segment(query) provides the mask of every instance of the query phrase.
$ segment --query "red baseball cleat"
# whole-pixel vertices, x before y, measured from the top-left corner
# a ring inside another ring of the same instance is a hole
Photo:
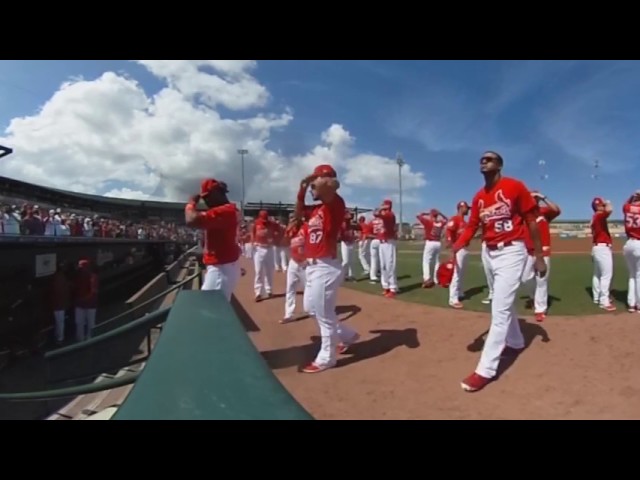
[[[474,372],[469,376],[462,381],[461,384],[462,389],[468,392],[474,392],[480,390],[490,383],[492,379],[484,377]]]

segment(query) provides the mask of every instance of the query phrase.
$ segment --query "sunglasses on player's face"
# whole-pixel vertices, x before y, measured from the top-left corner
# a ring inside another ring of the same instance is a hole
[[[480,161],[481,165],[483,163],[494,162],[498,161],[496,157],[488,156],[484,156],[482,157],[481,157]]]

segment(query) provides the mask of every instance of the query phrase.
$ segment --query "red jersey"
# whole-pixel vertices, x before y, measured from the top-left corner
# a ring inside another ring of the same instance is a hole
[[[468,245],[482,222],[483,226],[482,240],[486,242],[488,249],[501,243],[506,244],[516,241],[525,241],[527,227],[525,222],[536,220],[538,213],[538,205],[523,182],[509,177],[502,177],[490,190],[483,187],[474,197],[472,204],[470,216],[467,226],[455,244],[454,249],[458,250]]]
[[[256,219],[254,223],[252,233],[253,243],[263,247],[271,246],[275,244],[276,232],[276,227],[273,223],[268,220]]]
[[[418,215],[417,218],[423,226],[424,230],[424,239],[427,241],[440,241],[442,236],[443,229],[445,225],[445,222],[441,220],[434,220],[431,216],[427,215]]]
[[[342,197],[336,194],[335,198],[331,203],[311,206],[305,206],[304,211],[306,224],[305,235],[305,244],[304,248],[307,259],[330,258],[337,258],[337,246],[342,224],[344,220],[346,211],[346,206]]]
[[[592,239],[593,244],[612,244],[612,239],[609,231],[608,224],[607,220],[612,212],[600,211],[594,213],[590,227],[591,227]]]
[[[540,234],[543,256],[550,256],[551,252],[551,244],[550,223],[561,214],[548,207],[544,206],[539,208],[539,215],[536,219]],[[528,229],[526,231],[525,244],[529,254],[534,254],[534,245]]]
[[[625,223],[625,232],[628,238],[640,240],[640,204],[635,204],[625,203],[623,206],[623,211]]]
[[[352,224],[348,221],[344,221],[341,227],[339,239],[343,242],[350,245],[355,242],[355,232]]]
[[[381,236],[384,229],[384,223],[382,219],[380,218],[375,218],[371,221],[370,226],[372,237],[374,239],[380,239],[380,235]]]
[[[390,210],[386,210],[386,211],[375,214],[376,218],[380,219],[382,224],[381,228],[376,236],[379,240],[384,242],[396,239],[396,218],[394,213]]]
[[[361,241],[363,241],[373,237],[373,231],[372,224],[367,222],[362,222],[360,223],[359,224],[360,228],[360,232],[359,236]]]
[[[202,241],[203,251],[203,263],[206,265],[214,265],[231,263],[237,261],[240,256],[241,251],[237,241],[238,221],[238,216],[237,207],[232,203],[211,208],[205,212],[200,212],[193,222],[192,226],[203,230],[203,237]],[[194,204],[188,204],[186,209],[195,209]]]
[[[76,276],[74,284],[74,300],[75,306],[79,308],[90,309],[97,308],[98,302],[98,278],[96,274],[86,270],[79,270]]]
[[[285,237],[285,230],[283,226],[278,223],[272,223],[273,227],[273,241],[274,245],[282,247],[288,245],[288,241]]]
[[[459,215],[455,215],[449,219],[446,226],[445,233],[446,240],[453,246],[464,230],[466,226],[466,222],[463,216]]]
[[[299,229],[293,228],[288,228],[285,236],[289,239],[290,243],[290,258],[296,262],[301,263],[305,261],[306,257],[304,252],[305,240],[305,227],[303,224],[303,227]]]

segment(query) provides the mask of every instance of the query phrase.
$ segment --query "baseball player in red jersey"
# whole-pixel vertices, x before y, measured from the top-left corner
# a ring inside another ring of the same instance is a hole
[[[357,230],[359,235],[358,246],[359,259],[365,276],[369,276],[370,270],[370,245],[372,234],[371,225],[366,220],[364,216],[360,216],[358,220],[358,226]]]
[[[286,228],[284,237],[289,240],[289,249],[290,257],[287,270],[287,276],[285,302],[285,314],[282,323],[293,321],[296,304],[296,295],[298,290],[304,290],[306,283],[305,269],[306,265],[306,258],[304,252],[305,235],[304,224],[297,220],[293,219]]]
[[[275,236],[274,232],[277,228],[269,218],[267,211],[261,210],[254,222],[252,232],[252,236],[254,267],[254,281],[255,301],[261,301],[264,292],[268,298],[272,296],[273,279],[275,264],[274,246]]]
[[[392,210],[392,201],[387,199],[383,201],[381,207],[373,212],[374,217],[382,221],[382,227],[377,235],[380,242],[380,255],[381,275],[380,280],[383,291],[383,295],[388,298],[394,298],[398,292],[396,269],[396,240],[397,236],[396,229],[396,217]]]
[[[340,187],[335,169],[329,165],[320,165],[314,170],[313,174],[302,180],[297,198],[296,209],[296,220],[306,222],[304,251],[307,261],[306,273],[308,290],[306,310],[315,315],[320,330],[321,340],[321,347],[314,361],[301,370],[305,373],[315,373],[323,371],[336,365],[338,353],[347,353],[349,346],[359,339],[359,334],[343,323],[339,322],[335,311],[338,290],[342,281],[342,265],[337,254],[338,237],[345,217],[346,208],[344,200],[336,191]],[[321,201],[319,205],[306,206],[304,201],[309,187],[315,201]]]
[[[625,231],[627,240],[623,248],[623,252],[629,273],[627,306],[630,313],[640,313],[640,190],[637,190],[627,201],[623,206],[623,212],[625,223]]]
[[[536,220],[539,228],[544,260],[547,266],[547,274],[542,277],[535,275],[534,265],[535,259],[533,242],[527,232],[525,242],[529,256],[523,274],[522,281],[526,289],[529,299],[527,302],[527,308],[534,308],[534,313],[536,321],[541,322],[545,320],[548,307],[548,282],[550,271],[551,239],[550,228],[549,224],[562,213],[559,206],[538,192],[534,191],[530,193],[539,206],[539,215]],[[545,205],[541,205],[544,201]]]
[[[285,233],[286,227],[281,220],[274,220],[274,257],[275,271],[280,272],[286,272],[288,263],[288,245],[289,241],[285,238]]]
[[[237,242],[237,235],[239,219],[237,206],[230,202],[227,197],[228,190],[226,184],[213,179],[206,179],[202,182],[200,194],[193,196],[185,207],[185,222],[187,226],[203,230],[203,262],[206,267],[202,290],[221,290],[228,302],[241,275],[239,260],[241,250]],[[206,212],[196,212],[196,205],[202,199],[208,208]]]
[[[424,229],[424,237],[425,243],[423,251],[423,259],[422,263],[423,275],[423,288],[430,288],[434,286],[436,282],[431,278],[434,278],[440,264],[441,242],[442,235],[447,219],[443,214],[436,209],[431,209],[430,212],[421,212],[416,218],[422,225]]]
[[[371,261],[370,268],[370,284],[376,284],[381,276],[381,257],[380,248],[381,242],[380,238],[384,231],[384,223],[382,218],[374,217],[370,223],[371,240],[370,243],[370,257]]]
[[[339,238],[340,241],[342,264],[345,281],[354,281],[355,279],[353,274],[352,261],[353,248],[355,241],[355,229],[351,222],[352,216],[350,212],[346,212],[344,220],[341,227]]]
[[[474,196],[468,225],[453,246],[453,261],[458,251],[467,246],[475,234],[481,223],[485,226],[483,236],[487,246],[489,260],[494,276],[494,295],[491,307],[491,323],[478,366],[474,372],[462,381],[461,386],[466,391],[476,391],[482,389],[495,377],[501,356],[507,353],[516,352],[526,347],[518,321],[518,317],[515,305],[516,296],[527,259],[527,252],[525,244],[525,230],[528,228],[535,247],[535,258],[534,268],[541,276],[546,274],[546,264],[543,258],[541,241],[537,223],[538,207],[529,190],[520,180],[502,176],[503,158],[495,152],[488,151],[480,159],[480,170],[485,179],[485,186]]]
[[[463,284],[464,274],[466,267],[468,251],[465,246],[456,252],[456,260],[452,280],[449,289],[449,305],[454,308],[459,309],[463,307],[460,301],[463,296]],[[463,232],[466,226],[466,216],[469,211],[469,205],[464,201],[457,203],[457,214],[451,217],[446,225],[445,232],[447,247],[452,247]]]
[[[592,254],[594,269],[592,280],[592,288],[593,302],[598,305],[603,309],[609,311],[616,311],[615,306],[611,304],[610,287],[613,271],[612,239],[609,230],[607,220],[612,212],[612,206],[610,201],[605,201],[599,197],[595,197],[592,202],[592,208],[594,212],[591,223],[592,243],[593,241]]]

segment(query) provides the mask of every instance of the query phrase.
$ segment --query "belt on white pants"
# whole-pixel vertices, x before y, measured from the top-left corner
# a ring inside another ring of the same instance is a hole
[[[501,250],[506,247],[514,246],[519,244],[523,242],[520,241],[510,241],[506,242],[500,242],[496,244],[486,244],[486,248],[489,250],[493,251],[497,250]]]
[[[610,247],[613,245],[606,243],[595,243],[594,246],[601,246]]]

